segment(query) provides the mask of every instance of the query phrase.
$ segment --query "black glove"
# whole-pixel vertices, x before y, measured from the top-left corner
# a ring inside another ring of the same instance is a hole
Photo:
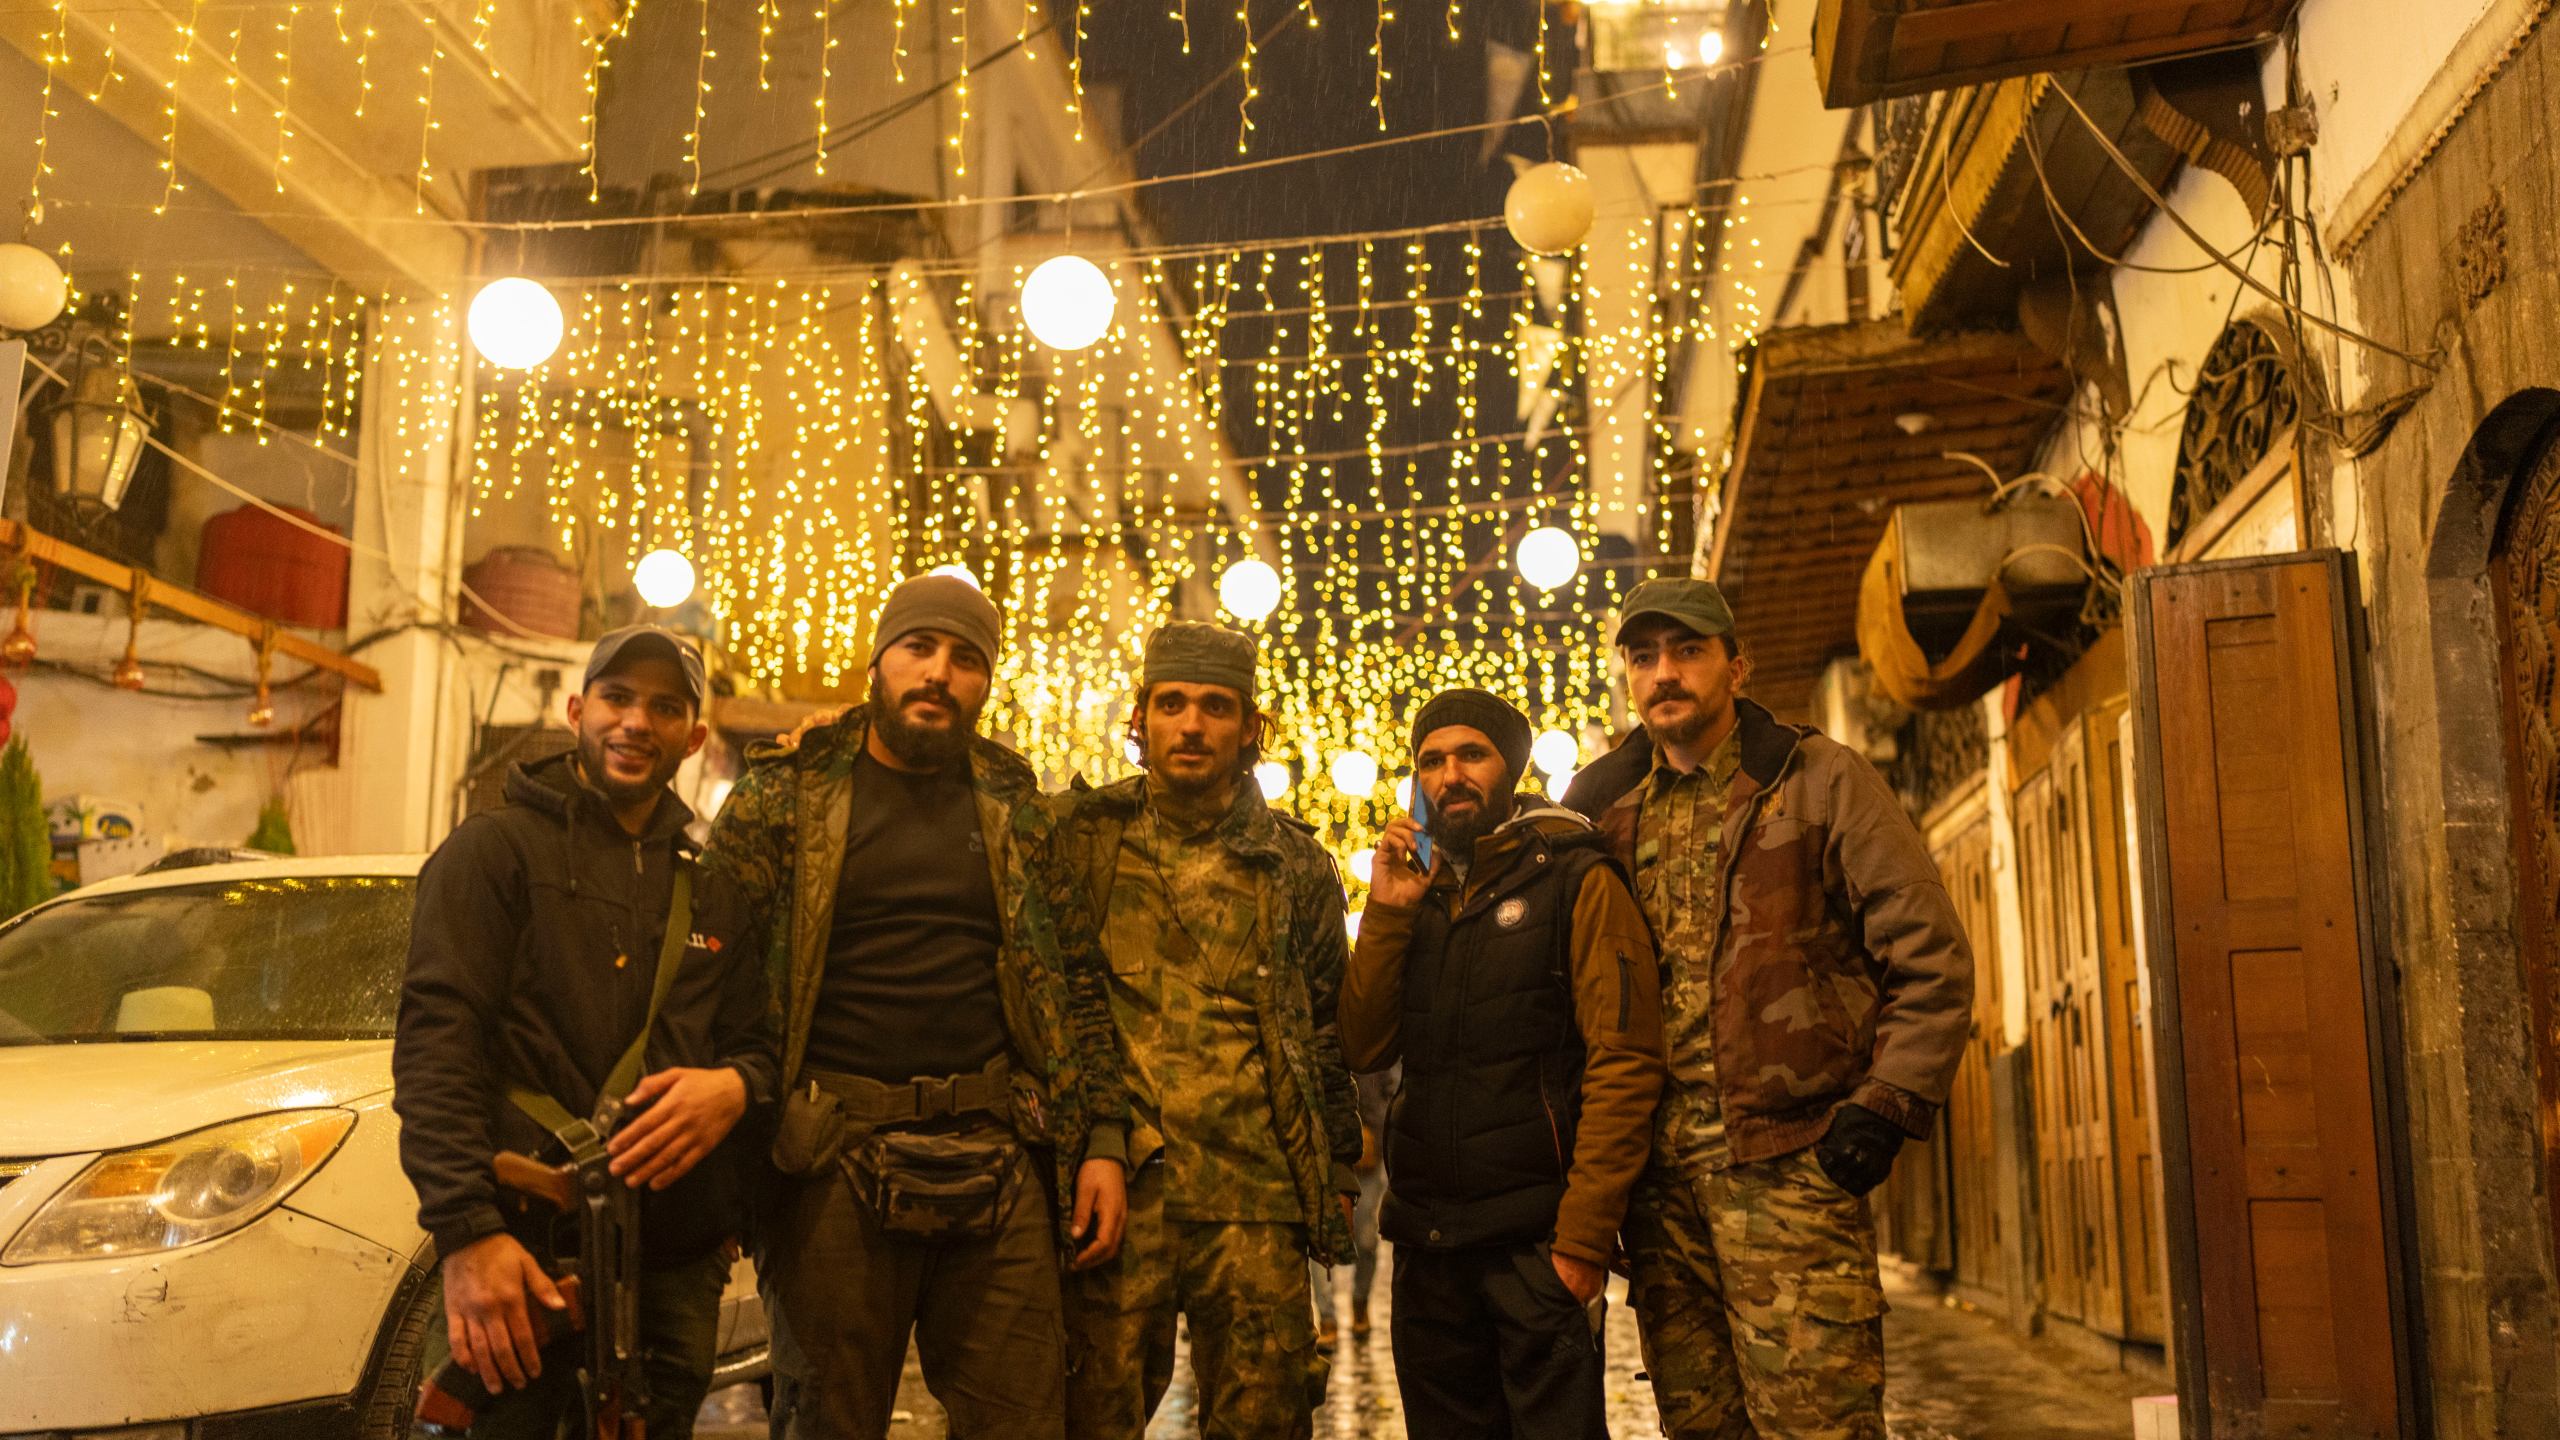
[[[1888,1178],[1899,1150],[1908,1137],[1901,1128],[1865,1107],[1852,1103],[1842,1105],[1834,1114],[1829,1129],[1816,1148],[1816,1162],[1833,1182],[1852,1195],[1863,1197]]]

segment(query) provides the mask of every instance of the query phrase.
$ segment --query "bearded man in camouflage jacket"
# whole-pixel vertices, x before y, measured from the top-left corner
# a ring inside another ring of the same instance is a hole
[[[771,1153],[778,1179],[761,1237],[760,1274],[776,1321],[777,1435],[872,1440],[885,1436],[911,1332],[955,1438],[1058,1440],[1065,1428],[1058,1255],[1097,1265],[1116,1251],[1123,1209],[1115,1049],[1099,957],[1035,944],[1022,926],[1023,860],[1043,820],[1034,773],[1018,755],[975,733],[998,648],[999,615],[977,588],[953,577],[919,577],[895,589],[877,621],[867,706],[756,750],[715,824],[705,861],[733,879],[768,928],[767,962],[781,1019],[783,1111]],[[1090,1121],[1115,1117],[1107,1143]]]
[[[1304,1440],[1326,1372],[1316,1348],[1307,1265],[1350,1258],[1349,1210],[1362,1146],[1353,1085],[1336,1033],[1336,1004],[1347,951],[1343,891],[1330,859],[1306,826],[1271,812],[1251,774],[1267,724],[1257,708],[1254,640],[1218,626],[1175,622],[1149,638],[1132,734],[1144,756],[1143,776],[1043,802],[1056,816],[1035,865],[1031,932],[1058,947],[1062,970],[1106,962],[1126,1091],[1126,1116],[1095,1116],[1090,1154],[1121,1138],[1110,1121],[1125,1118],[1129,1224],[1119,1257],[1070,1277],[1067,1288],[1070,1433],[1085,1440],[1135,1440],[1171,1382],[1177,1316],[1186,1316],[1203,1440]]]
[[[1884,1440],[1881,1288],[1866,1194],[1885,1179],[1905,1138],[1926,1138],[1968,1036],[1972,986],[1970,947],[1920,834],[1885,782],[1861,756],[1736,694],[1749,675],[1724,597],[1706,580],[1660,579],[1631,592],[1616,639],[1642,730],[1577,776],[1564,801],[1593,820],[1629,871],[1659,946],[1670,1084],[1658,1113],[1652,1164],[1632,1197],[1622,1236],[1632,1260],[1631,1294],[1665,1433],[1678,1440]]]

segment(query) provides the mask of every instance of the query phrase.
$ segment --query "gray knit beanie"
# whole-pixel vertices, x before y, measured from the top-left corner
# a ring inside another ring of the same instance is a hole
[[[991,668],[997,659],[1001,618],[990,600],[975,586],[954,576],[930,574],[909,579],[894,589],[881,609],[875,629],[870,663],[876,664],[881,653],[902,637],[919,630],[942,631],[976,646]]]

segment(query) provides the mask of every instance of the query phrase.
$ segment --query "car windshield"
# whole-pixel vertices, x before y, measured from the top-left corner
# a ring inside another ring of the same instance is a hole
[[[176,1039],[348,1039],[389,1037],[393,1030],[410,926],[413,882],[403,876],[266,876],[74,898],[27,915],[0,930],[0,1045]]]

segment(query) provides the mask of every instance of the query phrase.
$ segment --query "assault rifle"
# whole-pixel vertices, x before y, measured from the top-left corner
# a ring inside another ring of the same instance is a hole
[[[534,1306],[532,1318],[538,1346],[548,1348],[563,1323],[585,1334],[578,1377],[583,1419],[578,1440],[646,1440],[639,1402],[644,1392],[638,1333],[640,1263],[637,1195],[610,1172],[600,1143],[588,1157],[553,1167],[516,1152],[498,1153],[493,1166],[499,1186],[577,1218],[578,1252],[553,1278],[569,1307],[564,1313]],[[422,1389],[416,1419],[436,1434],[465,1434],[492,1396],[476,1375],[449,1359]],[[601,1106],[594,1125],[599,1135],[609,1135],[622,1107],[610,1100]]]

